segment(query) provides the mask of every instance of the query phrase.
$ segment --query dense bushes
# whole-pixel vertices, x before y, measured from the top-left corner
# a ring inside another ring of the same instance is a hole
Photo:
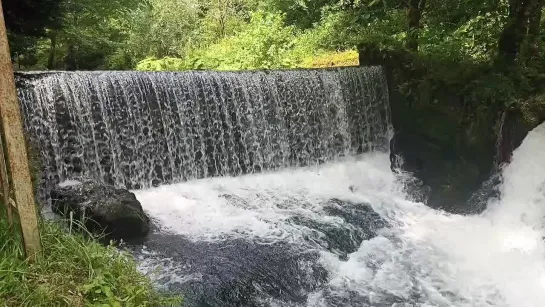
[[[167,70],[200,69],[235,70],[265,68],[282,68],[295,66],[289,53],[292,52],[295,28],[284,26],[284,17],[280,14],[272,14],[259,11],[253,13],[247,26],[239,32],[203,49],[198,49],[188,53],[185,59],[167,58],[157,59],[149,58],[139,63],[136,69],[143,70]]]

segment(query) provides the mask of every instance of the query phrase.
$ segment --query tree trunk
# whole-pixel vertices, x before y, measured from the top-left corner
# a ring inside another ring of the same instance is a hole
[[[52,32],[50,36],[50,45],[49,56],[48,60],[47,69],[51,70],[55,68],[56,60],[56,40],[57,36],[56,32]]]
[[[418,46],[419,32],[422,13],[425,10],[426,0],[409,0],[409,6],[407,10],[408,24],[408,31],[406,44],[406,48],[414,52],[418,52]]]
[[[218,15],[219,13],[218,20],[220,28],[220,38],[223,38],[222,39],[226,37],[226,25],[228,12],[226,11],[230,8],[230,4],[229,2],[224,0],[225,1],[219,1],[218,8]]]
[[[67,50],[68,48],[67,54],[65,60],[65,69],[69,71],[76,70],[78,69],[78,66],[76,57],[75,46],[71,43],[73,42],[69,42]]]
[[[540,14],[541,9],[543,6],[543,0],[509,0],[509,13],[507,21],[499,40],[498,44],[499,58],[502,64],[510,65],[514,64],[522,44],[528,36],[531,21],[534,19],[536,14]],[[537,27],[539,30],[539,21],[537,21]]]
[[[539,50],[539,46],[540,26],[542,15],[543,6],[545,5],[545,0],[535,0],[532,7],[530,9],[531,14],[529,18],[528,31],[528,37],[527,42],[528,46],[529,56],[532,57],[538,56]]]

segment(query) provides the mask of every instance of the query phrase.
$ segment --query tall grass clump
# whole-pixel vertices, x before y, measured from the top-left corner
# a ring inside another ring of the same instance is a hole
[[[30,263],[22,258],[23,252],[19,234],[9,231],[6,219],[0,213],[0,307],[9,306],[26,306],[33,307],[68,306],[72,307],[89,306],[181,306],[181,299],[164,295],[154,289],[149,278],[138,272],[135,261],[129,254],[111,246],[103,246],[87,236],[67,233],[61,224],[49,221],[42,221],[40,227],[43,249],[42,253],[35,263]]]

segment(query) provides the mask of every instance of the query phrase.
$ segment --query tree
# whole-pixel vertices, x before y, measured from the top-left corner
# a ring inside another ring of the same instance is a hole
[[[426,5],[426,0],[409,0],[407,11],[408,27],[408,32],[406,45],[407,49],[408,49],[414,52],[418,52],[418,45],[419,31],[421,27],[421,17]]]
[[[499,55],[499,63],[507,65],[513,65],[524,41],[528,39],[532,45],[536,44],[540,29],[540,24],[541,14],[545,1],[541,0],[509,0],[509,12],[506,23],[504,27],[498,43]]]
[[[285,14],[286,24],[294,26],[301,29],[309,29],[318,23],[319,23],[323,16],[323,10],[331,6],[342,5],[352,6],[352,1],[326,0],[265,0],[263,1],[259,1],[259,8],[266,11],[273,12],[277,11]],[[360,2],[356,0],[355,2]]]
[[[49,45],[47,59],[47,69],[65,69],[69,70],[82,69],[92,69],[103,68],[107,66],[106,60],[108,56],[114,53],[118,46],[125,38],[121,26],[132,8],[136,6],[139,0],[119,0],[115,1],[103,0],[62,0],[60,7],[60,27],[48,29],[47,34]]]
[[[540,41],[539,37],[541,33],[541,27],[543,8],[545,4],[545,0],[538,0],[533,2],[533,6],[530,10],[531,14],[529,18],[528,31],[528,37],[527,39],[528,47],[531,56],[538,56]]]
[[[199,32],[202,22],[201,16],[203,15],[202,6],[197,0],[147,0],[135,7],[131,12],[129,18],[122,27],[125,29],[126,39],[120,46],[113,57],[115,62],[121,62],[114,59],[129,59],[128,63],[129,67],[134,68],[138,62],[147,57],[163,58],[164,57],[184,57],[188,45],[199,45],[200,32]]]
[[[250,12],[255,6],[244,0],[213,0],[206,3],[202,3],[202,10],[205,16],[203,25],[209,29],[211,33],[211,39],[217,41],[235,33],[242,25],[250,20]]]
[[[4,0],[2,2],[7,30],[13,35],[40,36],[45,35],[45,29],[48,27],[57,26],[59,21],[59,15],[57,14],[61,0],[28,0],[24,1],[18,0]]]
[[[289,54],[293,46],[294,38],[294,28],[290,26],[284,26],[284,20],[285,16],[281,14],[275,14],[259,11],[257,11],[252,14],[249,24],[235,35],[226,38],[215,44],[206,47],[204,50],[193,53],[190,60],[193,64],[193,68],[201,68],[225,70],[254,69],[264,68],[269,69],[287,67],[291,67],[293,63],[290,61]]]
[[[4,16],[9,37],[11,53],[15,58],[24,57],[28,60],[33,55],[38,38],[43,37],[46,33],[46,28],[55,28],[59,26],[60,17],[58,13],[61,0],[4,0],[2,3],[4,12]]]

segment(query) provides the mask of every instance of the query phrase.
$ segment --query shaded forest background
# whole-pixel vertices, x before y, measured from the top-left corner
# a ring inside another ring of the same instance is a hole
[[[224,69],[284,68],[357,64],[357,45],[372,45],[380,50],[401,50],[443,60],[473,64],[493,64],[507,66],[517,63],[523,66],[542,64],[544,55],[543,14],[545,0],[266,0],[53,0],[4,0],[13,56],[18,69],[64,69],[68,70],[129,69],[157,70],[162,69]]]

